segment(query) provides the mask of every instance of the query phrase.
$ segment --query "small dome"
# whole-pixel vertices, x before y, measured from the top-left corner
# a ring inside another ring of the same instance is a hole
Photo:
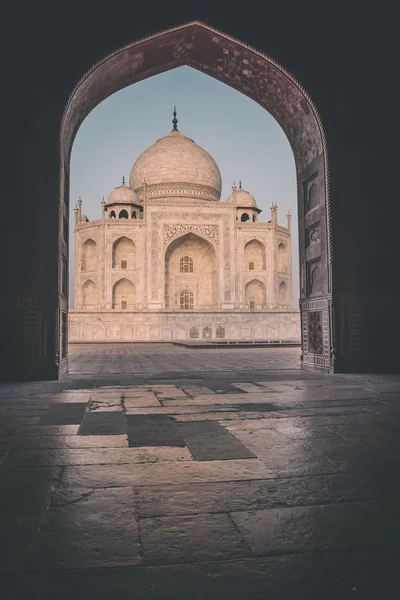
[[[108,198],[107,204],[130,204],[134,203],[137,204],[138,200],[137,196],[133,190],[129,187],[123,184],[114,189],[111,193]]]
[[[166,136],[160,139],[141,154],[132,167],[130,178],[130,187],[138,193],[139,198],[143,199],[143,182],[147,183],[146,194],[147,201],[155,197],[182,196],[193,196],[209,200],[219,201],[221,192],[221,175],[217,164],[210,154],[191,139],[185,136],[178,130],[174,129]]]
[[[243,207],[253,207],[257,208],[257,204],[255,198],[247,191],[240,188],[236,190],[236,205]],[[233,193],[228,197],[227,202],[232,203],[234,202],[234,198]]]

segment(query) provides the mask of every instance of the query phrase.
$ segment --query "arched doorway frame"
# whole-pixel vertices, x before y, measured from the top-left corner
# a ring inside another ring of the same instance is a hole
[[[63,255],[61,240],[63,218],[69,218],[69,185],[71,148],[79,127],[88,114],[102,101],[117,91],[144,79],[180,66],[190,66],[223,82],[257,102],[275,118],[285,133],[292,148],[296,165],[299,226],[300,281],[300,299],[302,342],[302,368],[333,371],[334,343],[332,305],[332,273],[331,205],[329,183],[328,152],[326,136],[318,111],[304,87],[283,67],[273,59],[240,41],[199,21],[194,21],[183,25],[163,31],[126,45],[100,60],[79,81],[70,95],[63,114],[60,135],[60,187],[58,237],[59,285],[60,290],[68,258]],[[59,329],[57,333],[61,357],[59,371],[60,375],[66,372],[68,367],[65,351],[67,334],[65,325],[68,303],[63,294],[59,294]],[[309,298],[309,263],[319,261],[323,275],[322,287],[317,297]],[[306,209],[308,191],[316,184],[318,192],[317,205],[310,216]],[[307,232],[311,227],[320,229],[318,247],[307,245]]]

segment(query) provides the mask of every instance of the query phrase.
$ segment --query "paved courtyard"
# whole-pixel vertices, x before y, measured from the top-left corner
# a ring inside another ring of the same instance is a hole
[[[300,348],[237,348],[232,349],[222,348],[193,349],[167,343],[116,343],[114,344],[70,344],[69,349],[69,366],[71,375],[90,374],[112,374],[117,373],[143,375],[169,373],[182,373],[220,371],[258,371],[268,369],[300,369]]]
[[[208,351],[187,351],[186,363],[168,355],[168,346],[153,361],[153,373],[133,375],[126,384],[128,374],[75,376],[64,381],[5,385],[1,387],[0,483],[2,555],[0,566],[0,597],[6,600],[127,599],[143,600],[218,599],[370,599],[398,597],[398,565],[400,550],[400,376],[334,376],[307,373],[294,369],[247,372],[251,364],[238,361],[242,350],[220,351],[213,362]],[[266,352],[247,351],[259,367]],[[193,375],[175,373],[182,368],[190,368]],[[170,359],[175,372],[164,373]],[[207,372],[205,362],[213,363]]]

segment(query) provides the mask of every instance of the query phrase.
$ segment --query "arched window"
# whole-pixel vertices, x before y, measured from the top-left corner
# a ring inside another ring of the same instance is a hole
[[[264,244],[258,240],[254,239],[246,243],[244,250],[244,259],[245,269],[252,270],[260,271],[265,270],[266,266],[266,253]]]
[[[116,218],[116,214],[114,210],[112,210],[109,214],[109,218],[111,219],[115,219]]]
[[[252,219],[254,223],[255,221],[256,223],[256,215],[253,215]]]
[[[266,301],[266,288],[264,283],[256,279],[254,279],[247,284],[245,288],[245,302],[249,309],[254,309],[261,308],[265,305]]]
[[[193,309],[193,292],[190,290],[186,288],[180,292],[180,309],[182,310],[186,310]]]
[[[189,337],[192,339],[198,339],[199,337],[199,331],[197,327],[193,326],[192,326],[189,331]]]
[[[285,305],[287,302],[287,287],[286,283],[282,281],[279,286],[279,302],[281,305]]]
[[[247,213],[243,213],[241,217],[241,222],[245,222],[249,221],[250,218],[248,214]]]
[[[92,271],[96,270],[96,245],[95,241],[91,239],[87,239],[83,245],[82,252],[82,256],[81,271]]]
[[[212,329],[208,326],[203,329],[203,338],[211,338],[212,336]]]
[[[180,272],[187,273],[193,273],[193,262],[192,258],[186,255],[180,259]]]
[[[124,218],[128,219],[128,212],[124,209],[125,210],[121,210],[119,214],[119,219]]]
[[[221,326],[218,326],[216,330],[216,337],[217,339],[221,339],[225,338],[225,328]]]
[[[135,219],[137,218],[137,214],[136,211],[133,211],[132,214],[132,218]]]

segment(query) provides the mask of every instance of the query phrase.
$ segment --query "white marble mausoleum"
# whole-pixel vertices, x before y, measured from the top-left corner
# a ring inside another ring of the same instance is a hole
[[[177,129],[176,113],[174,113],[173,130],[151,146],[137,159],[132,168],[128,186],[124,182],[109,195],[107,202],[103,200],[101,219],[91,221],[83,214],[81,199],[75,209],[75,243],[74,308],[69,311],[69,342],[208,339],[300,341],[300,316],[298,310],[292,308],[292,276],[291,217],[289,213],[285,227],[278,223],[278,206],[273,202],[270,221],[259,221],[260,210],[254,197],[240,185],[232,187],[232,193],[225,201],[221,200],[221,176],[218,166],[210,154]]]

